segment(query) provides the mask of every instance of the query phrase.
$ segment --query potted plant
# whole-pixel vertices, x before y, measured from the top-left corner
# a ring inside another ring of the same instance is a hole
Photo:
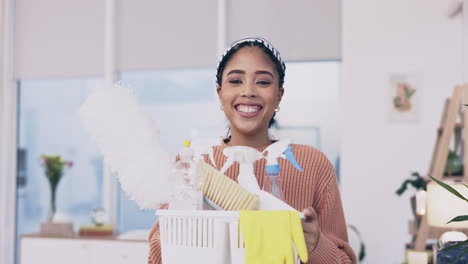
[[[424,205],[425,199],[425,193],[427,186],[427,181],[417,172],[412,172],[412,173],[409,179],[405,180],[402,184],[398,190],[397,188],[396,194],[400,196],[406,191],[409,184],[416,189],[415,193],[411,198],[410,203],[411,201],[411,207],[414,215],[418,220],[418,216],[423,215],[425,209]]]
[[[396,195],[400,196],[408,189],[408,185],[410,185],[416,190],[415,194],[411,196],[410,201],[412,211],[415,218],[414,224],[412,225],[415,231],[419,228],[420,222],[422,216],[425,212],[425,201],[426,197],[427,181],[417,172],[412,172],[410,177],[404,181],[400,187],[396,191]],[[414,243],[416,239],[415,232],[412,237],[412,242]]]
[[[458,263],[461,258],[465,256],[468,252],[468,239],[462,242],[458,243],[454,245],[442,248],[440,251],[453,251],[457,253],[458,254],[457,258],[452,262],[454,263]],[[444,182],[438,180],[431,176],[429,176],[430,178],[442,187],[454,195],[468,203],[468,198],[465,197],[460,193],[449,185],[444,183]],[[461,215],[455,217],[447,223],[468,221],[468,215]],[[468,188],[468,185],[464,184],[464,186]]]
[[[421,190],[426,190],[427,186],[427,183],[425,179],[417,172],[412,172],[411,177],[406,180],[403,182],[399,189],[397,189],[396,194],[400,196],[407,190],[408,186],[409,185],[410,185],[416,189],[416,191]]]
[[[427,188],[427,181],[417,172],[412,172],[410,178],[406,179],[402,184],[396,191],[396,195],[400,196],[408,189],[408,185],[410,185],[416,189],[416,193],[410,199],[412,211],[416,219],[416,227],[420,226],[419,225],[420,216],[425,214],[425,199],[426,195],[425,192]],[[463,162],[460,156],[453,150],[449,150],[449,152],[446,165],[444,169],[444,176],[454,176],[463,174]]]
[[[444,175],[449,176],[453,176],[462,175],[463,173],[463,162],[461,158],[455,151],[451,150],[449,150],[449,152],[446,165],[444,171]]]

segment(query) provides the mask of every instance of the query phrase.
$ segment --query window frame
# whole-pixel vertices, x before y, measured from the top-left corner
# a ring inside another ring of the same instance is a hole
[[[0,66],[0,126],[1,130],[0,137],[0,213],[0,231],[0,263],[14,263],[15,257],[16,209],[16,187],[17,135],[17,109],[18,87],[15,81],[13,69],[14,57],[14,19],[15,9],[14,0],[0,0],[0,25],[3,25],[0,29],[0,58],[2,58]]]

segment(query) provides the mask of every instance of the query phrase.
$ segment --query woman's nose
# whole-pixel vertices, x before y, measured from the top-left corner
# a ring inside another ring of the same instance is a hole
[[[255,89],[255,85],[250,83],[246,83],[243,88],[241,95],[247,97],[255,97],[256,95]]]

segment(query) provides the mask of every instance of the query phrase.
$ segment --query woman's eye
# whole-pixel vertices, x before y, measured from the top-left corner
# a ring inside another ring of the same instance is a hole
[[[243,81],[236,79],[232,79],[234,80],[229,80],[229,83],[234,84],[241,84],[242,82]]]
[[[258,81],[257,84],[260,85],[269,85],[272,83],[269,81]]]

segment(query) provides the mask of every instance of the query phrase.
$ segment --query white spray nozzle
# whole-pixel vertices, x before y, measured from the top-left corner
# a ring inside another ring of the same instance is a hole
[[[235,162],[239,162],[239,173],[237,181],[243,187],[249,191],[259,196],[260,199],[259,210],[290,210],[295,211],[295,209],[271,194],[260,189],[258,183],[254,174],[254,170],[253,166],[255,161],[264,158],[264,154],[253,148],[244,146],[236,146],[232,147],[224,148],[223,154],[227,157],[227,160],[221,171],[224,172]],[[289,146],[289,141],[283,141],[279,144],[277,144],[271,148],[271,152],[268,153],[280,153],[275,157],[275,161],[278,156],[283,154],[288,157],[287,151]]]
[[[226,162],[221,170],[223,174],[234,162],[238,162],[240,164],[253,164],[257,160],[261,159],[263,157],[262,153],[255,149],[250,147],[244,146],[234,146],[232,147],[224,148],[223,153],[227,158],[227,162]]]
[[[284,158],[288,160],[294,167],[300,171],[302,171],[302,169],[298,163],[297,162],[292,152],[292,150],[290,146],[290,139],[284,139],[286,140],[281,140],[276,142],[272,144],[263,151],[262,153],[268,152],[268,155],[266,156],[267,162],[267,170],[271,169],[274,170],[279,170],[278,165],[278,158]]]
[[[255,161],[263,158],[262,153],[255,149],[250,147],[244,146],[232,146],[224,149],[223,154],[228,158],[221,171],[223,173],[235,162],[239,162],[239,174],[237,180],[240,185],[246,189],[252,192],[256,191],[260,189],[258,182],[254,174],[253,166]]]

